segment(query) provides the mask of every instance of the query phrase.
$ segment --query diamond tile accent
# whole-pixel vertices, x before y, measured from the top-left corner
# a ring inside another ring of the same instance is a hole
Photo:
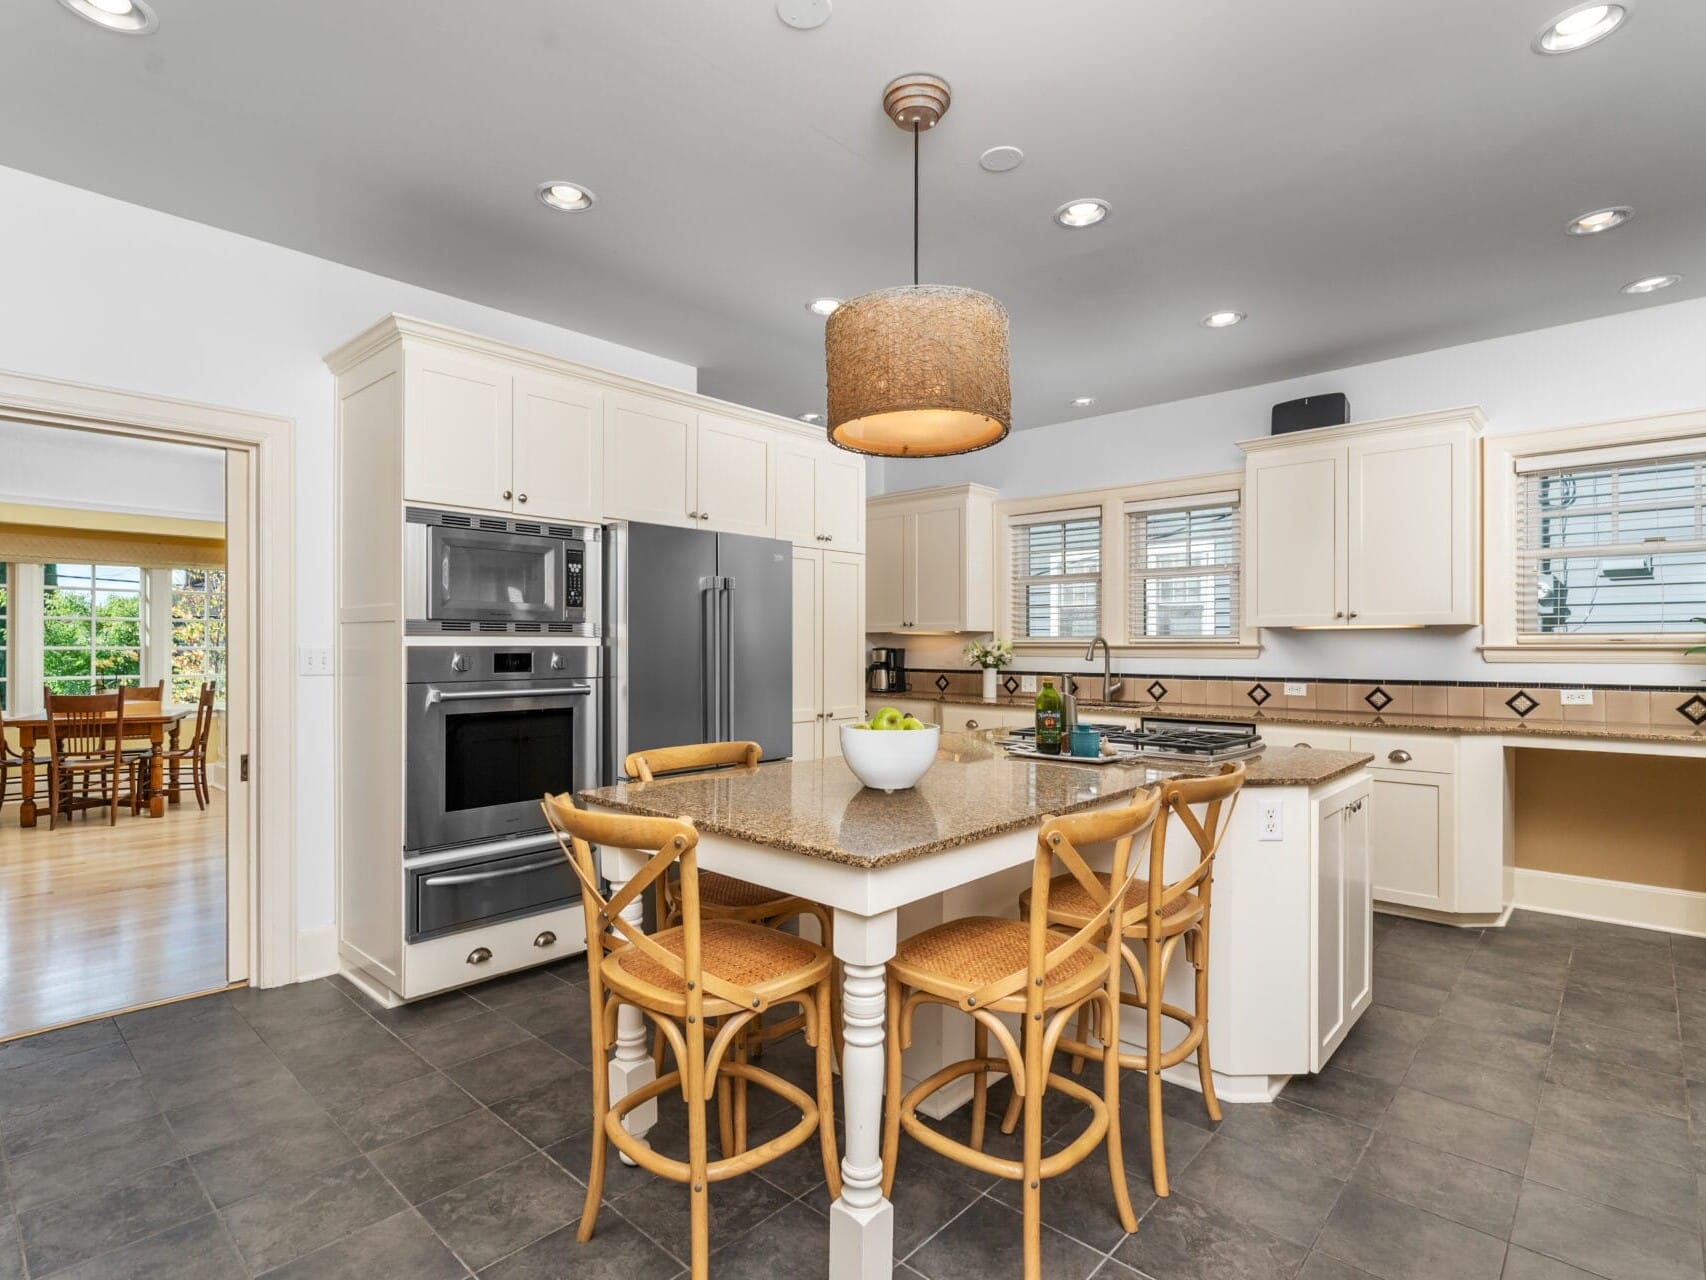
[[[1706,722],[1706,698],[1696,694],[1676,708],[1678,713],[1695,725],[1699,726]]]
[[[1259,682],[1247,689],[1246,695],[1249,700],[1259,707],[1272,697],[1271,691],[1263,684]]]
[[[1365,695],[1364,701],[1377,712],[1384,710],[1394,700],[1381,686],[1376,686]]]
[[[939,691],[946,692],[951,682],[945,674],[937,677],[935,684]]]
[[[1009,695],[1016,694],[1020,688],[1020,684],[1016,677],[1010,675],[1003,681],[1003,686]]]
[[[1506,700],[1505,705],[1509,708],[1520,718],[1524,718],[1541,704],[1524,690],[1518,690],[1512,697]]]
[[[1149,685],[1146,690],[1152,700],[1161,701],[1167,693],[1167,687],[1157,679]]]

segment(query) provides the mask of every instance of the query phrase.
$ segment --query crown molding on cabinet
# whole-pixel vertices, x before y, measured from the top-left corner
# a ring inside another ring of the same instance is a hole
[[[1347,439],[1399,429],[1410,429],[1437,425],[1467,423],[1475,434],[1485,431],[1487,420],[1479,406],[1463,406],[1455,408],[1369,421],[1321,427],[1278,435],[1264,436],[1237,442],[1237,447],[1246,453],[1296,446],[1303,443]]]

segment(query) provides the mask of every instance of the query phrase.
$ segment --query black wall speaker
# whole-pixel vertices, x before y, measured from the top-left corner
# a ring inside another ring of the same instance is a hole
[[[1302,398],[1273,405],[1271,434],[1277,435],[1320,427],[1339,425],[1349,422],[1349,408],[1347,396],[1341,392]]]

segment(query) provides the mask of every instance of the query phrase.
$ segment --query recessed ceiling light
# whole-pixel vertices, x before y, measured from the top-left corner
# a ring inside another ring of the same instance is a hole
[[[1210,313],[1202,317],[1200,324],[1204,327],[1216,329],[1234,326],[1246,318],[1246,314],[1240,311],[1232,310],[1223,310]]]
[[[817,412],[808,412],[797,415],[801,421],[812,424],[820,424],[822,421],[822,415]]]
[[[842,305],[842,299],[831,297],[820,297],[812,300],[806,304],[808,310],[821,317],[828,317]]]
[[[158,19],[145,0],[60,0],[61,5],[71,12],[105,29],[125,34],[141,35],[151,33],[158,27]]]
[[[1663,274],[1643,278],[1630,282],[1621,288],[1622,294],[1639,295],[1651,293],[1668,288],[1680,282],[1682,277],[1677,274]]]
[[[1628,16],[1627,5],[1615,3],[1589,3],[1576,6],[1556,18],[1535,37],[1532,47],[1539,54],[1560,54],[1574,52],[1598,42],[1616,30]]]
[[[1633,215],[1633,209],[1626,206],[1602,208],[1573,219],[1566,227],[1566,233],[1576,236],[1587,236],[1600,234],[1625,224]]]
[[[991,147],[981,154],[979,164],[985,170],[991,172],[1007,172],[1016,168],[1024,161],[1024,153],[1019,147],[1002,145]]]
[[[1096,397],[1092,396],[1081,396],[1073,399],[1070,403],[1071,407],[1078,408],[1087,408],[1093,406],[1096,402]]]
[[[810,30],[821,26],[830,19],[833,0],[778,0],[776,8],[779,19],[786,25],[797,30]]]
[[[579,184],[561,180],[542,183],[537,190],[538,199],[549,208],[562,212],[580,212],[590,208],[596,198],[595,194]]]
[[[1065,203],[1055,211],[1054,218],[1061,225],[1070,229],[1079,229],[1092,226],[1104,220],[1110,212],[1110,206],[1107,201],[1097,198],[1081,198]]]

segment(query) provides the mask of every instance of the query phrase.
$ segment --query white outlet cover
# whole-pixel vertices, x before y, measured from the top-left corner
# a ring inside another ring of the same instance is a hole
[[[1283,807],[1279,800],[1264,800],[1260,803],[1256,837],[1258,841],[1275,842],[1283,841]]]
[[[1020,691],[1026,693],[1035,693],[1037,690],[1037,677],[1034,675],[1020,675]]]
[[[1309,689],[1308,684],[1301,682],[1284,682],[1283,691],[1286,696],[1307,696]]]
[[[1593,705],[1593,689],[1566,689],[1561,691],[1561,705],[1588,706]]]

